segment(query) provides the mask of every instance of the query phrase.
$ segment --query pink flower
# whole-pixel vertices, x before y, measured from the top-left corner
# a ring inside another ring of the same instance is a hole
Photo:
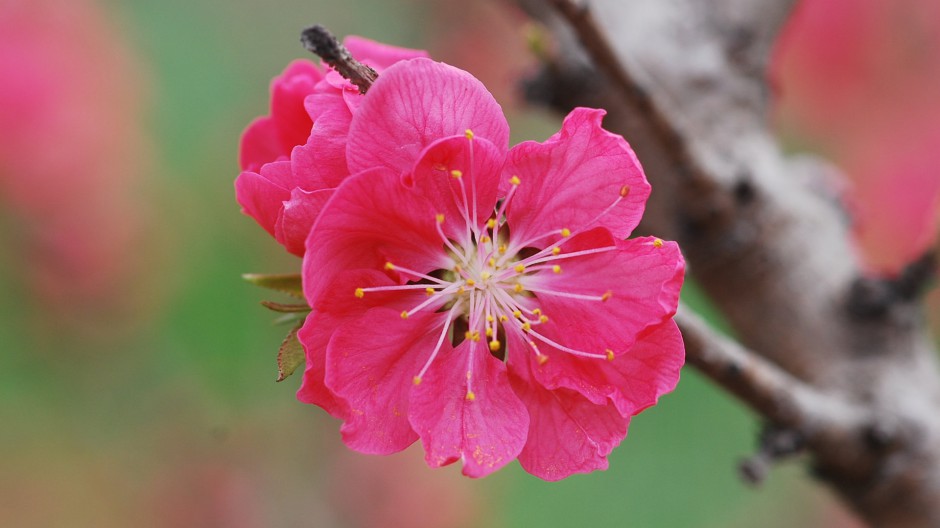
[[[578,108],[567,117],[560,132],[543,143],[527,142],[508,149],[508,126],[500,108],[481,83],[462,70],[421,58],[398,63],[383,72],[350,121],[346,157],[352,175],[338,186],[310,233],[303,265],[305,295],[313,310],[299,335],[307,352],[307,368],[298,399],[319,405],[345,422],[341,431],[348,446],[364,453],[386,454],[402,450],[420,437],[430,466],[439,467],[462,459],[464,475],[482,477],[517,458],[526,470],[548,481],[607,467],[606,455],[625,437],[629,420],[675,386],[685,351],[673,321],[685,265],[676,244],[653,238],[624,240],[638,223],[651,188],[625,139],[600,128],[603,111]]]
[[[346,138],[350,122],[362,97],[358,89],[329,67],[322,71],[311,61],[297,60],[290,64],[281,75],[271,82],[271,115],[256,119],[245,131],[241,139],[240,162],[242,172],[236,181],[236,194],[245,214],[251,216],[291,253],[303,256],[305,238],[317,215],[334,188],[349,174],[346,162]],[[356,58],[380,72],[400,60],[426,56],[426,52],[388,46],[357,37],[348,37],[344,44]]]
[[[940,219],[940,179],[937,175],[940,118],[940,3],[933,0],[830,0],[826,2],[801,2],[779,39],[771,73],[780,89],[775,111],[777,124],[785,136],[796,137],[829,155],[843,169],[853,185],[849,194],[856,238],[863,260],[874,271],[894,275],[925,252],[937,235]]]

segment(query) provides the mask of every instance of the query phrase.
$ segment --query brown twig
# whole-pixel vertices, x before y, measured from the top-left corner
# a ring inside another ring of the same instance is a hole
[[[346,48],[324,27],[318,24],[305,29],[301,34],[301,41],[307,50],[317,55],[326,63],[332,67],[346,79],[359,88],[361,94],[365,94],[378,77],[377,72],[370,67],[356,60]]]

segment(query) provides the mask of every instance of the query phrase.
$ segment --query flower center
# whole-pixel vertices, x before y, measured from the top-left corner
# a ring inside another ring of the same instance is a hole
[[[355,295],[360,298],[371,291],[424,289],[428,298],[410,309],[401,312],[401,318],[406,319],[418,312],[430,310],[444,314],[437,343],[425,365],[414,377],[414,383],[419,384],[448,337],[455,345],[469,340],[467,400],[473,400],[475,396],[469,387],[472,376],[472,357],[485,345],[491,354],[506,359],[504,339],[510,333],[524,341],[541,365],[549,359],[539,348],[546,345],[556,350],[578,356],[612,361],[616,355],[612,349],[585,351],[569,347],[545,335],[539,328],[556,315],[542,312],[540,297],[555,296],[587,302],[604,303],[611,298],[613,292],[577,293],[558,288],[564,282],[564,261],[571,258],[617,250],[615,245],[565,252],[561,246],[575,234],[565,226],[526,240],[512,240],[505,212],[522,182],[517,175],[510,178],[510,190],[497,204],[493,215],[481,226],[471,219],[477,218],[475,189],[472,184],[469,197],[460,170],[442,170],[457,181],[461,196],[456,199],[466,227],[465,243],[447,238],[442,228],[446,217],[438,213],[434,220],[442,245],[453,263],[449,269],[426,273],[402,268],[389,261],[384,267],[409,278],[409,284],[356,289]],[[614,200],[597,218],[606,215],[629,193],[625,185]],[[472,134],[468,131],[467,138],[472,142]],[[596,220],[585,224],[590,227]]]

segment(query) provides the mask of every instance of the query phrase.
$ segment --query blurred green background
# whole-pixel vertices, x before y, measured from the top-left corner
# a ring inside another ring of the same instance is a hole
[[[799,464],[784,464],[757,490],[748,489],[736,476],[736,463],[753,450],[759,422],[693,371],[686,368],[677,391],[634,420],[627,441],[611,455],[610,470],[548,484],[528,475],[516,463],[480,482],[459,477],[459,468],[427,469],[415,449],[386,459],[351,453],[341,445],[337,423],[319,409],[294,400],[299,376],[276,385],[274,355],[286,329],[271,324],[273,316],[257,303],[272,296],[240,280],[244,272],[295,272],[300,265],[238,209],[233,193],[239,134],[252,118],[267,112],[269,82],[291,59],[306,56],[297,41],[300,28],[320,22],[339,35],[357,34],[396,45],[428,49],[433,56],[469,70],[492,86],[509,114],[515,141],[544,138],[558,129],[560,118],[522,105],[510,87],[533,67],[523,51],[524,32],[519,16],[496,3],[361,0],[345,1],[112,0],[83,6],[98,13],[94,33],[107,41],[95,53],[126,53],[110,88],[131,76],[135,113],[122,138],[134,137],[139,149],[114,177],[135,175],[119,198],[127,203],[105,225],[135,226],[129,242],[107,258],[106,293],[55,295],[55,283],[42,291],[29,273],[43,259],[60,259],[32,239],[31,231],[44,213],[4,204],[0,218],[0,505],[0,525],[15,527],[314,526],[318,527],[427,526],[498,526],[778,527],[850,523],[826,491],[808,482]],[[111,60],[65,56],[92,78]],[[128,158],[119,146],[99,153],[106,167],[110,156]],[[505,45],[506,55],[481,56]],[[50,150],[65,138],[49,138]],[[699,306],[693,287],[685,292]],[[114,118],[93,114],[88,121]],[[95,236],[114,236],[103,228]]]

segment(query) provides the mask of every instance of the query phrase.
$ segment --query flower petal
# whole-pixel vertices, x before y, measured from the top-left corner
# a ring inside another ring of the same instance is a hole
[[[289,252],[302,257],[305,251],[305,241],[316,219],[333,192],[332,188],[308,192],[295,187],[290,194],[290,199],[283,202],[275,226],[275,237]]]
[[[349,175],[346,160],[346,144],[352,114],[344,100],[341,90],[329,87],[324,80],[318,87],[317,92],[308,96],[305,101],[305,106],[314,123],[306,141],[292,151],[291,158],[294,173],[305,175],[303,180],[298,182],[298,186],[309,191],[325,188],[334,188]]]
[[[261,168],[260,173],[249,171],[243,171],[236,180],[235,185],[237,202],[242,206],[243,213],[254,218],[270,235],[275,236],[275,226],[283,201],[290,199],[291,182],[293,178],[289,161],[284,160],[265,164]]]
[[[500,107],[483,85],[468,73],[448,65],[419,58],[396,63],[382,73],[364,98],[351,124],[347,152],[348,166],[353,173],[376,167],[387,167],[399,175],[410,170],[422,151],[436,139],[462,134],[469,129],[476,135],[488,139],[499,149],[508,148],[508,125]]]
[[[644,330],[662,323],[675,313],[684,274],[684,261],[675,243],[651,238],[639,238],[622,241],[614,240],[607,229],[597,228],[563,243],[561,255],[599,248],[613,248],[608,251],[560,259],[551,263],[559,265],[559,274],[547,268],[522,281],[525,288],[534,292],[538,306],[549,319],[546,324],[538,326],[539,332],[568,347],[590,353],[603,355],[608,348],[619,354],[628,349]],[[589,295],[595,299],[570,298],[564,294]],[[609,298],[605,302],[599,299],[606,294]]]
[[[240,163],[243,170],[256,171],[264,164],[289,155],[293,147],[304,143],[310,133],[312,122],[304,109],[304,98],[314,91],[314,87],[324,76],[313,62],[306,60],[296,60],[289,65],[280,76],[274,78],[271,83],[271,117],[258,119],[247,128],[242,138],[240,156]]]
[[[298,334],[306,354],[306,366],[301,387],[296,395],[301,402],[318,405],[335,417],[345,420],[348,415],[348,406],[344,400],[336,395],[325,386],[326,354],[330,339],[337,328],[355,322],[371,308],[382,307],[398,312],[409,309],[425,299],[420,291],[387,291],[371,292],[360,298],[355,295],[356,288],[389,286],[395,283],[382,272],[374,270],[354,270],[340,273],[330,284],[334,294],[325,298],[319,310],[310,313]]]
[[[674,321],[670,320],[649,330],[627,351],[615,357],[613,361],[577,357],[552,350],[548,347],[542,347],[541,351],[550,359],[540,365],[532,358],[532,363],[536,378],[548,388],[564,387],[578,392],[595,404],[603,404],[610,400],[622,416],[634,415],[655,404],[660,396],[673,390],[678,382],[681,368],[684,362],[684,348],[682,338]]]
[[[497,201],[498,179],[505,156],[505,151],[501,151],[486,139],[478,138],[471,140],[462,134],[435,141],[424,150],[411,173],[404,176],[403,182],[414,187],[429,203],[434,204],[438,213],[444,214],[443,230],[449,238],[465,245],[471,243],[468,239],[467,219],[471,219],[474,226],[479,227],[492,215]]]
[[[307,240],[303,269],[305,294],[309,303],[316,310],[323,301],[322,294],[331,287],[331,282],[342,270],[369,269],[381,270],[386,262],[424,273],[450,267],[451,263],[443,248],[443,243],[436,226],[435,211],[422,195],[402,185],[398,175],[381,168],[351,176],[339,186],[322,211]]]
[[[344,45],[356,59],[378,70],[384,69],[399,61],[422,57],[428,57],[427,51],[423,50],[405,48],[383,44],[366,38],[351,35],[346,37],[343,42]]]
[[[325,385],[348,404],[349,411],[341,430],[345,443],[351,448],[361,452],[373,454],[390,454],[404,449],[418,438],[408,421],[409,393],[413,386],[413,379],[436,344],[444,316],[440,313],[420,312],[407,319],[402,319],[397,311],[382,307],[370,309],[361,318],[336,328],[327,347]]]
[[[528,427],[528,417],[524,406],[510,387],[504,363],[492,356],[486,348],[479,343],[466,340],[454,350],[442,351],[433,362],[420,383],[412,389],[409,417],[411,424],[420,436],[426,452],[426,461],[432,468],[463,460],[463,474],[475,478],[486,476],[515,459],[525,444]]]
[[[525,404],[530,417],[527,443],[519,456],[519,462],[526,471],[547,481],[556,481],[577,473],[585,473],[608,467],[607,456],[626,436],[629,419],[621,416],[613,405],[596,405],[574,391],[565,389],[550,390],[542,387],[532,376],[525,361],[521,365],[511,364],[509,379],[515,392]],[[520,340],[510,338],[509,347],[526,347]]]
[[[518,243],[564,228],[578,232],[597,226],[608,227],[616,238],[626,238],[640,221],[651,188],[635,155],[624,139],[601,128],[601,121],[605,111],[577,107],[566,118],[560,131],[543,143],[529,141],[517,145],[511,150],[505,171],[506,179],[515,174],[522,180],[507,210],[507,220],[513,231],[513,237]],[[603,214],[621,195],[622,189],[628,193],[613,209]]]

